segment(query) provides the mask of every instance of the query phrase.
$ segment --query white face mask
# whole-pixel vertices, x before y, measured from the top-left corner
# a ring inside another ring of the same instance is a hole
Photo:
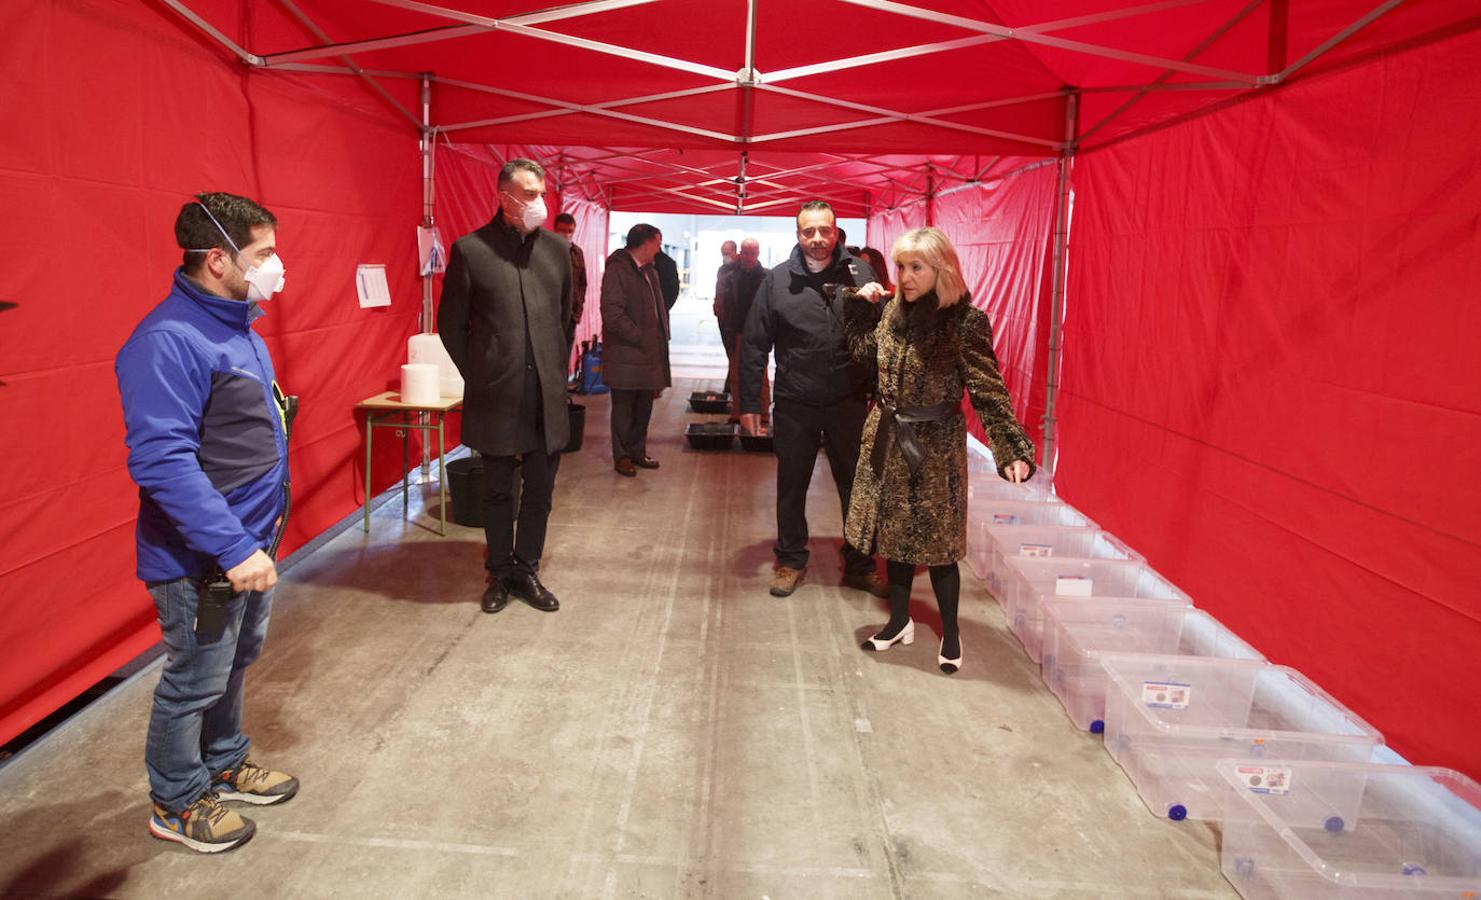
[[[248,284],[248,301],[265,301],[271,299],[272,295],[283,290],[285,283],[285,266],[280,256],[275,254],[259,265],[252,265],[244,271],[244,278]]]
[[[520,223],[523,231],[530,232],[541,226],[546,220],[548,212],[543,196],[527,203],[522,204]],[[518,203],[523,203],[519,199],[506,192],[506,196]]]

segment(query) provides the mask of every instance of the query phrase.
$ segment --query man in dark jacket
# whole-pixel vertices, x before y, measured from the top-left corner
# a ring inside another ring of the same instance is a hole
[[[546,216],[544,171],[536,162],[518,158],[504,165],[498,179],[500,209],[491,223],[457,240],[452,247],[439,305],[438,324],[442,340],[466,383],[461,441],[484,455],[486,562],[490,580],[481,602],[485,613],[504,609],[512,592],[539,611],[556,611],[559,601],[538,579],[559,456],[570,437],[565,383],[570,347],[565,332],[571,309],[572,273],[569,245],[557,235],[540,227]],[[517,471],[522,481],[517,524],[514,518],[514,480]]]
[[[801,581],[808,559],[808,529],[804,508],[819,445],[825,448],[846,521],[871,382],[870,372],[849,360],[840,298],[831,295],[833,285],[865,285],[875,278],[867,263],[848,254],[838,241],[834,211],[826,202],[815,200],[804,203],[797,217],[798,243],[788,260],[772,269],[761,283],[746,320],[740,375],[740,407],[743,428],[755,434],[760,428],[762,378],[770,351],[775,350],[777,366],[773,420],[774,447],[777,458],[777,564],[770,589],[773,596],[789,596]],[[872,556],[844,542],[844,584],[885,598],[888,586],[878,575]]]
[[[760,244],[755,238],[746,238],[741,243],[735,269],[729,281],[730,294],[726,301],[727,330],[733,337],[733,345],[728,350],[731,362],[727,384],[731,395],[732,421],[740,422],[740,404],[739,373],[742,341],[751,306],[768,272],[760,265]],[[769,376],[763,367],[759,404],[760,414],[759,422],[763,430],[770,425],[771,403]]]
[[[150,834],[204,852],[226,851],[252,838],[255,824],[220,804],[224,801],[266,805],[290,800],[299,788],[296,778],[257,766],[248,759],[248,739],[241,731],[245,669],[256,659],[265,640],[277,572],[268,552],[284,509],[288,472],[284,408],[267,347],[251,326],[264,313],[257,304],[282,288],[284,269],[276,251],[276,217],[252,200],[225,193],[203,193],[180,210],[175,225],[176,242],[185,252],[168,297],[144,318],[117,355],[116,371],[123,408],[130,475],[139,487],[137,574],[153,597],[167,655],[152,707],[145,756],[153,802]],[[230,587],[206,587],[224,579]]]
[[[662,233],[658,232],[659,248],[653,260],[653,265],[657,273],[666,310],[671,310],[676,303],[681,291],[681,282],[676,261],[662,250]]]
[[[646,438],[654,399],[671,385],[668,312],[653,262],[660,245],[660,234],[652,225],[638,224],[629,229],[625,248],[614,251],[608,259],[602,283],[601,304],[603,327],[603,380],[611,389],[611,433],[615,471],[626,477],[636,476],[638,468],[657,469],[660,464],[646,454]]]
[[[736,368],[734,353],[736,336],[730,329],[726,309],[732,278],[738,266],[738,254],[736,242],[729,240],[723,242],[720,248],[722,263],[717,271],[712,308],[729,363],[730,374],[727,381],[733,381]]]
[[[568,344],[573,343],[576,330],[583,316],[588,284],[588,276],[583,250],[574,240],[576,225],[574,216],[564,212],[557,215],[554,221],[554,231],[569,242],[572,266],[572,300],[569,318],[566,329],[566,337]]]

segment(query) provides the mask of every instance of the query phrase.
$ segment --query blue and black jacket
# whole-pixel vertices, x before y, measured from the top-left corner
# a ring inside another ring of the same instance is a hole
[[[170,295],[147,315],[120,350],[115,366],[125,418],[129,473],[141,490],[137,531],[137,576],[147,582],[206,576],[216,565],[226,571],[271,544],[276,521],[283,511],[283,490],[288,478],[286,433],[272,362],[264,342],[250,327],[263,313],[257,304],[214,296],[177,269]]]

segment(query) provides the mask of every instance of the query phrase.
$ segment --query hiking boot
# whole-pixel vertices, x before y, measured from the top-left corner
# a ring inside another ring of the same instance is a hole
[[[207,792],[183,810],[173,813],[155,803],[149,825],[150,834],[159,839],[180,843],[193,850],[204,853],[216,853],[230,850],[248,841],[255,832],[255,824],[222,805],[215,793]]]
[[[889,598],[888,582],[879,576],[878,572],[872,571],[844,575],[841,582],[843,586],[867,592],[879,598]]]
[[[789,596],[795,591],[803,576],[805,568],[794,568],[786,566],[778,566],[774,571],[773,577],[770,588],[770,595],[778,597],[784,597]]]
[[[299,781],[292,776],[257,766],[247,759],[234,769],[227,770],[218,775],[211,786],[211,790],[224,802],[241,802],[257,805],[270,805],[284,802],[292,798],[299,788]]]

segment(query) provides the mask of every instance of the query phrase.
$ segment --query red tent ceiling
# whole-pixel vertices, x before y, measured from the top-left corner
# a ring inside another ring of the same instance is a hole
[[[444,141],[557,147],[564,188],[621,208],[702,212],[771,212],[805,194],[836,197],[856,215],[970,180],[996,177],[1072,146],[1086,149],[1254,91],[1403,44],[1481,25],[1474,0],[1215,0],[915,0],[592,0],[545,8],[539,0],[166,0],[164,4],[258,69],[310,80],[355,78],[366,92],[419,128],[421,75],[432,78],[431,124]],[[1076,112],[1071,125],[1067,98],[1074,93]]]

